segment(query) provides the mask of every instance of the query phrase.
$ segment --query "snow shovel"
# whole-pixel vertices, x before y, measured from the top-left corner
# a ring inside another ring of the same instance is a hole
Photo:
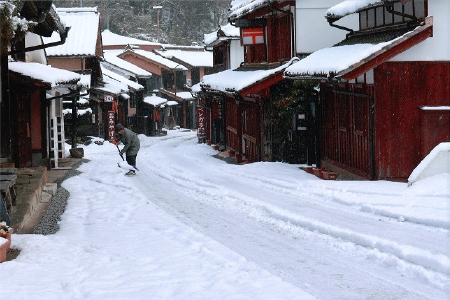
[[[123,156],[124,155],[120,153],[120,150],[117,144],[116,146],[123,161],[118,163],[118,165],[121,169],[122,168],[129,170],[139,171],[139,170],[136,166],[130,165],[126,162]]]

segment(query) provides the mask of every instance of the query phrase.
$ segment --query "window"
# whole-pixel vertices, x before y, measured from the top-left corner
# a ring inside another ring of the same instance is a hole
[[[136,94],[134,93],[130,93],[130,108],[136,108]]]
[[[393,10],[400,14],[394,14],[390,13],[385,5],[381,5],[364,10],[359,13],[360,30],[364,30],[377,28],[382,27],[388,25],[406,23],[411,22],[413,19],[407,16],[415,16],[419,21],[423,21],[426,17],[427,5],[427,0],[414,0],[409,2],[408,2],[403,5],[400,1],[393,3]]]

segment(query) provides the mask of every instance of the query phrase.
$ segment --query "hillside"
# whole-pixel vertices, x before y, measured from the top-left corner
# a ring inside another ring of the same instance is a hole
[[[152,41],[157,41],[157,13],[153,6],[162,6],[160,17],[161,42],[183,45],[190,45],[193,43],[201,43],[204,34],[217,29],[218,25],[227,23],[227,14],[230,0],[201,1],[199,0],[164,0],[160,1],[148,0],[133,1],[129,0],[121,0],[117,1],[109,0],[61,0],[54,1],[55,7],[80,7],[80,3],[84,7],[97,6],[101,16],[101,25],[102,31],[108,27],[108,18],[109,20],[109,29],[113,32],[119,34]]]

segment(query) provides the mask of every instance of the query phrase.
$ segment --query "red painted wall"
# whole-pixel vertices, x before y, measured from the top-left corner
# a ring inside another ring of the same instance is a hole
[[[436,106],[441,105],[450,106],[450,62],[389,62],[381,65],[375,69],[375,138],[376,176],[380,179],[406,179],[423,158],[421,143],[423,139],[421,136],[428,136],[434,131],[443,129],[427,127],[428,129],[421,128],[421,106]]]

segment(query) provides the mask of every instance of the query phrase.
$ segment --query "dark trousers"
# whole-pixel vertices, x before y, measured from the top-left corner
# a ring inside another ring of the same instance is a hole
[[[132,166],[136,166],[136,159],[137,155],[128,156],[127,154],[126,159],[127,163]]]

